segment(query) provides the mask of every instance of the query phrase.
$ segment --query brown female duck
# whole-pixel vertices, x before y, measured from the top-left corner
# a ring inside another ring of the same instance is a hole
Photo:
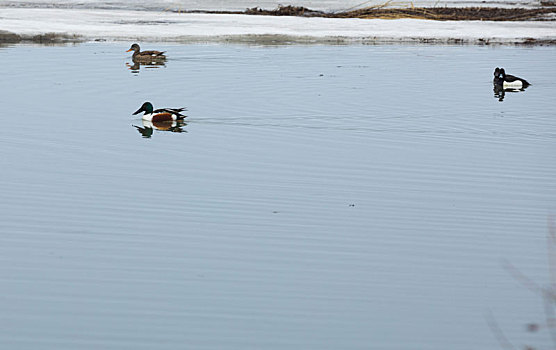
[[[140,47],[138,44],[134,43],[127,52],[134,51],[133,55],[132,56],[132,60],[135,62],[139,62],[143,61],[148,62],[159,60],[158,61],[166,59],[165,52],[157,51],[151,50],[153,51],[140,51]]]

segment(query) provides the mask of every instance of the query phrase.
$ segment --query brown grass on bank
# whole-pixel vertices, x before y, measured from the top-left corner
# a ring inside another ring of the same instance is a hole
[[[375,19],[395,19],[406,18],[436,20],[473,20],[506,21],[543,20],[551,20],[546,17],[551,14],[556,15],[556,7],[545,7],[528,9],[524,8],[469,7],[414,7],[412,3],[408,2],[404,3],[392,3],[392,1],[388,1],[382,4],[355,10],[350,10],[334,13],[329,13],[313,10],[299,6],[280,6],[273,10],[266,10],[255,7],[242,11],[207,11],[211,13],[227,13],[257,15],[280,16],[322,17],[331,18],[352,18]],[[387,8],[392,5],[396,5],[396,8]],[[398,7],[403,4],[407,7]]]
[[[409,7],[407,8],[367,8],[337,14],[341,18],[378,18],[389,19],[410,18],[436,20],[477,20],[500,21],[542,20],[542,17],[552,13],[556,14],[556,9],[552,8],[539,8],[535,9],[515,8],[466,7],[459,8],[441,7],[425,8]]]

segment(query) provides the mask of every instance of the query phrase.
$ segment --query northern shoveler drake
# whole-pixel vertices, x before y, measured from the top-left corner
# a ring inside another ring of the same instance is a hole
[[[153,122],[162,122],[169,121],[182,120],[188,117],[180,113],[187,109],[185,108],[165,108],[154,110],[153,106],[150,102],[146,102],[132,115],[136,115],[144,111],[144,113],[141,119]]]
[[[157,51],[153,50],[149,51],[140,51],[140,47],[138,44],[134,43],[127,52],[134,51],[134,52],[132,56],[132,60],[137,61],[150,61],[148,62],[155,60],[165,60],[166,58],[167,57],[163,54],[166,52]]]
[[[520,89],[525,88],[530,85],[527,81],[521,78],[511,75],[506,75],[504,68],[499,68],[497,67],[494,72],[495,76],[493,80],[494,84],[502,86],[502,88],[507,89]]]

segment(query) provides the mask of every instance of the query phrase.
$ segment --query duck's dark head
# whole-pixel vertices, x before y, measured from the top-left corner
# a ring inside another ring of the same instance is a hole
[[[134,43],[130,48],[130,49],[125,52],[129,52],[132,51],[139,52],[140,50],[140,48],[138,44]]]
[[[151,114],[153,111],[153,105],[149,102],[145,102],[137,111],[132,114],[135,115],[136,115],[142,112],[144,112],[144,114]]]
[[[497,78],[499,76],[500,68],[498,67],[496,67],[494,72],[494,76]]]
[[[505,79],[506,76],[504,68],[500,68],[499,73],[499,78],[504,79]]]

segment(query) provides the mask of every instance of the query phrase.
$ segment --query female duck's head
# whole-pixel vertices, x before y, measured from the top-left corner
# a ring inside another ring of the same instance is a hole
[[[153,105],[149,102],[145,102],[137,111],[132,114],[135,115],[136,115],[142,112],[144,112],[144,114],[152,114],[153,112]]]
[[[130,48],[130,49],[125,52],[129,52],[132,51],[139,52],[140,52],[140,48],[138,44],[134,43]]]

